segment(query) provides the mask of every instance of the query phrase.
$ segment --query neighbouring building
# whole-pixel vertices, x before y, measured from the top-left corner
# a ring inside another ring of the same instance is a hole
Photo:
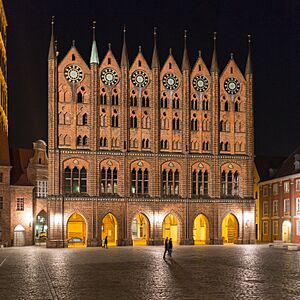
[[[271,242],[275,240],[281,240],[285,242],[300,242],[300,147],[298,147],[289,157],[282,162],[278,168],[269,168],[270,174],[268,179],[263,180],[259,183],[260,203],[260,241]]]
[[[261,234],[260,229],[261,231],[260,222],[260,200],[259,185],[261,181],[264,181],[270,179],[274,175],[274,171],[279,167],[284,160],[285,159],[284,157],[262,156],[256,156],[255,158],[254,171],[254,198],[256,202],[256,238],[259,242],[261,239]]]
[[[20,246],[31,245],[36,243],[45,242],[45,237],[47,233],[47,203],[46,199],[47,195],[48,168],[47,164],[48,162],[46,150],[46,145],[44,141],[39,140],[33,144],[33,150],[29,149],[15,148],[10,149],[9,161],[11,166],[7,172],[3,172],[7,170],[0,165],[0,245],[11,246]]]
[[[48,220],[48,247],[98,246],[106,235],[111,245],[162,245],[164,237],[172,237],[176,244],[198,244],[247,243],[255,241],[255,201],[253,197],[254,142],[253,123],[253,79],[249,41],[249,51],[244,74],[238,67],[232,54],[223,71],[219,72],[217,60],[216,35],[210,70],[206,65],[199,51],[199,56],[193,67],[189,62],[186,33],[184,37],[183,58],[181,68],[177,65],[171,51],[162,66],[159,61],[155,31],[153,53],[151,65],[146,62],[140,46],[134,61],[129,64],[124,29],[124,38],[120,64],[116,59],[110,44],[105,56],[100,60],[97,49],[94,25],[92,47],[89,66],[82,58],[74,43],[66,55],[59,62],[53,30],[53,20],[48,59],[48,152],[49,160],[47,212]]]

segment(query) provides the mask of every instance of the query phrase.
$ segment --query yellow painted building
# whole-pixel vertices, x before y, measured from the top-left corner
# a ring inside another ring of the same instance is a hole
[[[6,38],[7,22],[2,0],[0,0],[0,134],[4,133],[7,137],[8,133],[8,101],[7,80],[7,67],[6,44]]]

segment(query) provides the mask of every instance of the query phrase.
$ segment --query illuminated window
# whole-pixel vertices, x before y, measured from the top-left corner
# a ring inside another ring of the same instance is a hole
[[[195,195],[208,195],[208,173],[206,169],[205,171],[199,170],[201,171],[194,170],[192,174],[192,194]]]
[[[300,234],[300,220],[297,220],[296,227],[297,236],[299,236]]]
[[[101,184],[100,182],[101,188],[101,193],[104,194],[116,194],[118,190],[117,185],[118,176],[118,172],[116,168],[112,169],[110,167],[108,168],[102,167],[101,172]]]
[[[300,214],[300,198],[296,198],[296,210],[297,214]]]
[[[273,235],[278,235],[278,221],[273,221]]]
[[[263,221],[263,235],[268,235],[268,222],[267,221]]]
[[[278,200],[274,200],[273,203],[273,214],[274,216],[278,214]]]
[[[131,172],[131,193],[133,194],[144,195],[149,193],[149,185],[148,187],[149,180],[149,176],[147,167],[146,169],[139,168],[137,171],[134,167]]]
[[[300,191],[300,179],[296,179],[296,191]]]
[[[284,199],[284,213],[285,215],[289,215],[290,213],[290,200],[288,199]]]
[[[240,177],[238,172],[236,170],[234,173],[231,171],[227,172],[227,174],[224,170],[221,174],[221,189],[222,195],[235,196],[239,196],[240,190],[239,181],[240,183]]]
[[[165,195],[179,195],[179,171],[176,169],[175,171],[171,170],[166,170],[165,168],[162,173],[162,194]]]
[[[273,184],[273,195],[277,195],[278,193],[278,184]]]
[[[268,186],[263,186],[263,196],[268,196]]]
[[[72,169],[71,169],[67,166],[64,171],[64,192],[67,193],[86,193],[87,191],[87,171],[84,167],[79,170],[76,166]]]
[[[263,203],[263,215],[266,216],[268,215],[268,203],[269,202],[265,201]]]
[[[17,202],[16,205],[17,203],[16,210],[19,211],[24,211],[24,198],[17,198]]]
[[[287,182],[284,182],[284,191],[285,193],[289,193],[289,188],[290,190],[289,185],[289,181],[285,181]]]
[[[39,198],[43,198],[47,197],[48,183],[46,180],[37,180],[36,192],[36,196]]]

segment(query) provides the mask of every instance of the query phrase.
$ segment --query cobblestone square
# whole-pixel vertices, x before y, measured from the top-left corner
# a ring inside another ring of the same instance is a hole
[[[296,252],[269,248],[265,245],[233,245],[231,246],[187,246],[175,247],[172,259],[163,260],[163,247],[117,247],[106,249],[99,248],[65,249],[48,249],[40,247],[7,248],[0,251],[0,299],[300,299],[300,252]]]

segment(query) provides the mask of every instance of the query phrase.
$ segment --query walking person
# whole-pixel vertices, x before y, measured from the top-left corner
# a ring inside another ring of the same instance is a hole
[[[168,237],[166,237],[164,245],[165,245],[165,249],[163,257],[165,260],[165,256],[168,251],[169,247],[169,244]]]
[[[171,258],[172,256],[172,251],[173,247],[172,238],[169,239],[168,248],[168,254]]]
[[[108,249],[108,238],[109,237],[105,236],[104,243],[104,248]]]

